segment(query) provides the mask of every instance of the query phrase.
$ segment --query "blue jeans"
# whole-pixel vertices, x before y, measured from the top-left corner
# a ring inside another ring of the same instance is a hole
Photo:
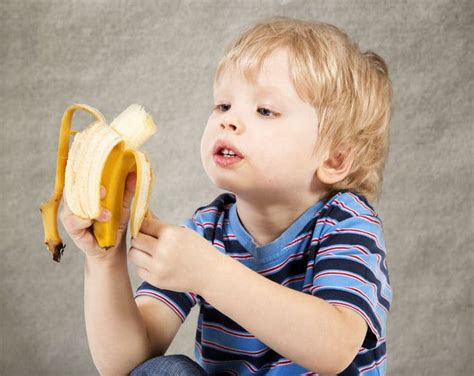
[[[177,355],[167,355],[155,357],[148,360],[134,368],[128,376],[203,376],[207,376],[207,374],[201,366],[186,355],[179,354]]]

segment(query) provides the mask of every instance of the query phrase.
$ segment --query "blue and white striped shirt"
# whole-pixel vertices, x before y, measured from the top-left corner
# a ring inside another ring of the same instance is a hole
[[[364,197],[350,192],[339,192],[328,200],[316,202],[291,224],[278,238],[267,244],[258,246],[242,224],[237,214],[235,194],[223,193],[208,205],[198,208],[190,219],[186,220],[183,225],[197,232],[213,244],[216,249],[239,261],[252,270],[286,287],[322,298],[328,302],[353,309],[365,319],[368,325],[367,334],[355,359],[341,375],[384,375],[386,371],[386,321],[392,298],[388,272],[382,224],[377,214]],[[184,321],[193,306],[199,303],[200,309],[195,342],[195,359],[210,374],[249,375],[316,375],[299,365],[281,356],[235,322],[211,306],[203,297],[190,293],[180,293],[157,288],[144,281],[137,289],[135,297],[142,295],[152,296],[164,302]]]

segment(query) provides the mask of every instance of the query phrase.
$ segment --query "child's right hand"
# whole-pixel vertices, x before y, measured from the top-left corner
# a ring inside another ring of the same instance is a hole
[[[136,173],[130,173],[127,177],[120,222],[114,247],[111,248],[106,251],[98,245],[92,230],[92,219],[84,219],[74,214],[68,206],[66,196],[64,191],[64,198],[63,207],[60,214],[60,220],[67,233],[77,246],[80,249],[84,252],[87,257],[101,258],[108,257],[113,257],[118,254],[121,248],[126,249],[126,234],[130,215],[131,205],[135,189],[136,181]],[[97,220],[103,222],[110,220],[111,214],[108,210],[104,209]],[[100,191],[101,199],[105,197],[106,193],[106,188],[102,186]]]

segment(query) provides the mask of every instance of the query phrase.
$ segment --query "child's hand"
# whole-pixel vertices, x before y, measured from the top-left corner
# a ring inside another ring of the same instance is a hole
[[[68,205],[65,193],[63,207],[60,214],[60,219],[66,231],[77,246],[80,249],[88,256],[100,258],[99,257],[112,256],[118,253],[117,249],[126,244],[126,232],[130,215],[130,206],[134,195],[136,180],[136,174],[132,173],[127,176],[120,222],[115,243],[115,247],[111,248],[106,251],[99,246],[93,234],[92,227],[92,219],[84,219],[78,216],[74,215]],[[97,220],[103,222],[110,220],[111,212],[103,210]],[[100,194],[103,199],[106,194],[105,187],[102,186]]]
[[[131,241],[131,246],[128,253],[130,260],[136,265],[138,274],[142,279],[159,288],[182,292],[191,292],[199,294],[204,290],[210,274],[214,271],[225,256],[212,246],[208,241],[193,230],[179,226],[164,223],[155,218],[149,219],[145,218],[137,237]]]

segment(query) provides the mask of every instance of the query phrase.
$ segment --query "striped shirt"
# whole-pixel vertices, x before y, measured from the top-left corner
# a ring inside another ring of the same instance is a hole
[[[208,205],[198,208],[183,225],[197,232],[211,243],[218,250],[237,260],[254,271],[286,287],[319,297],[330,303],[354,310],[364,318],[368,325],[368,330],[362,345],[353,361],[341,375],[384,375],[386,371],[386,321],[392,298],[386,259],[385,247],[381,219],[363,196],[346,191],[337,193],[328,200],[316,202],[294,221],[278,238],[267,244],[258,246],[240,221],[237,211],[236,196],[231,193],[223,193]],[[136,290],[135,298],[141,295],[153,296],[165,303],[184,321],[193,306],[199,304],[200,309],[195,340],[195,359],[210,375],[317,375],[294,362],[281,356],[235,322],[214,308],[202,297],[193,293],[180,293],[157,288],[144,281]]]

